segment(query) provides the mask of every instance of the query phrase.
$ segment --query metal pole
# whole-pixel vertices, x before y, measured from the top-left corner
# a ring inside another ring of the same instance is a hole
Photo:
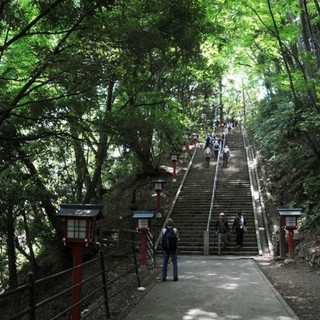
[[[161,207],[160,204],[160,197],[161,191],[160,190],[156,190],[157,196],[157,212],[160,212]]]
[[[138,285],[139,288],[140,286],[140,280],[138,266],[135,250],[135,246],[134,241],[132,241],[132,245],[133,257],[134,261],[135,269]]]
[[[104,296],[104,301],[106,313],[106,318],[109,319],[110,317],[110,311],[108,301],[108,300],[107,281],[105,263],[104,262],[104,258],[102,250],[100,250],[99,253],[100,262],[101,268],[101,272],[103,288]]]
[[[279,251],[281,260],[286,258],[285,233],[284,227],[285,227],[284,221],[283,217],[280,216],[279,221]],[[285,204],[284,197],[284,190],[282,186],[280,186],[279,191],[279,200],[280,208],[283,208]]]
[[[29,272],[28,275],[29,294],[29,310],[30,308],[29,315],[29,320],[34,320],[36,319],[35,304],[35,285],[34,274],[31,272]]]

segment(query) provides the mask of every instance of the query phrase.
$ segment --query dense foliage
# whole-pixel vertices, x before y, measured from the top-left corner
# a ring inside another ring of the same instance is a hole
[[[1,214],[0,227],[0,281],[14,287],[18,285],[17,272],[23,257],[37,270],[37,254],[49,245],[56,244],[60,236],[60,226],[55,215],[61,202],[95,203],[100,201],[103,194],[119,179],[133,172],[143,176],[157,175],[162,155],[182,144],[184,131],[188,128],[202,133],[211,129],[214,119],[224,120],[232,117],[246,123],[264,157],[271,184],[285,187],[290,205],[302,207],[307,214],[306,225],[316,222],[320,214],[318,199],[320,191],[319,177],[320,144],[319,87],[319,20],[320,6],[317,0],[244,1],[226,0],[95,0],[7,0],[0,3],[0,180],[1,184],[0,197]]]

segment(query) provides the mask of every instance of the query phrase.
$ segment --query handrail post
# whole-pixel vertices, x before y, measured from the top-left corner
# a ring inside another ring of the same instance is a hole
[[[110,311],[108,301],[108,293],[107,286],[106,271],[105,267],[104,258],[102,250],[100,250],[99,253],[100,262],[101,270],[102,282],[103,286],[104,298],[104,302],[106,313],[106,318],[109,319],[110,317]]]
[[[138,268],[137,260],[135,252],[135,245],[133,241],[132,244],[133,257],[134,261],[135,269],[138,285],[139,288],[140,286],[140,280]]]
[[[36,313],[35,308],[36,310],[35,295],[35,278],[33,273],[29,271],[28,276],[28,280],[29,298],[29,320],[36,320]]]
[[[210,246],[209,237],[209,232],[210,231],[206,230],[203,232],[204,244],[204,255],[209,255],[209,244]]]

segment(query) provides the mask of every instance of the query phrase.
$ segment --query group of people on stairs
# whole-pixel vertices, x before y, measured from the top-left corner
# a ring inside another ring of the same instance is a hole
[[[220,149],[223,161],[223,167],[228,167],[228,160],[230,156],[230,150],[227,145],[222,148],[224,139],[225,139],[225,135],[223,134],[220,136],[212,136],[208,134],[205,140],[204,154],[205,160],[205,167],[209,167],[211,156],[213,151],[214,157],[214,161],[217,161]]]

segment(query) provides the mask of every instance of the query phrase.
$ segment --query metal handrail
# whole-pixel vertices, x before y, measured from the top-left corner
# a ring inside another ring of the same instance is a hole
[[[209,254],[209,244],[210,226],[212,218],[213,207],[214,205],[215,195],[217,182],[219,171],[219,166],[221,155],[221,151],[224,147],[227,134],[225,134],[225,138],[223,140],[222,148],[219,149],[218,157],[217,160],[215,173],[213,185],[210,207],[208,215],[207,227],[205,231],[204,232],[204,254],[207,255]]]
[[[265,232],[267,240],[268,248],[270,254],[273,255],[273,247],[269,228],[268,227],[268,223],[265,211],[265,207],[261,189],[260,180],[258,174],[257,165],[255,161],[255,157],[254,152],[251,145],[250,145],[247,133],[245,129],[243,129],[243,138],[244,144],[246,151],[248,167],[251,189],[251,191],[253,206],[255,222],[256,234],[258,246],[259,255],[262,255],[262,245],[259,226],[258,219],[258,212],[260,209],[265,229]],[[257,203],[255,198],[253,195],[254,192],[257,192],[259,196]],[[257,188],[255,191],[253,188],[253,180],[257,184]]]
[[[167,221],[170,217],[174,207],[176,203],[183,186],[186,178],[191,168],[193,161],[193,160],[198,149],[199,148],[195,148],[192,156],[189,162],[188,167],[184,175],[180,185],[178,189],[174,199],[172,203],[166,218],[163,224],[163,229],[166,225]],[[157,248],[158,247],[161,240],[162,235],[161,234],[161,230],[155,244],[155,248]]]
[[[216,189],[217,180],[219,171],[219,165],[221,153],[221,147],[219,150],[217,164],[216,162],[216,167],[214,179],[212,194],[210,205],[209,213],[208,218],[207,226],[206,231],[209,232],[211,220],[212,218],[212,214],[214,202],[215,195]],[[223,144],[222,148],[223,150],[225,143],[225,138]]]

